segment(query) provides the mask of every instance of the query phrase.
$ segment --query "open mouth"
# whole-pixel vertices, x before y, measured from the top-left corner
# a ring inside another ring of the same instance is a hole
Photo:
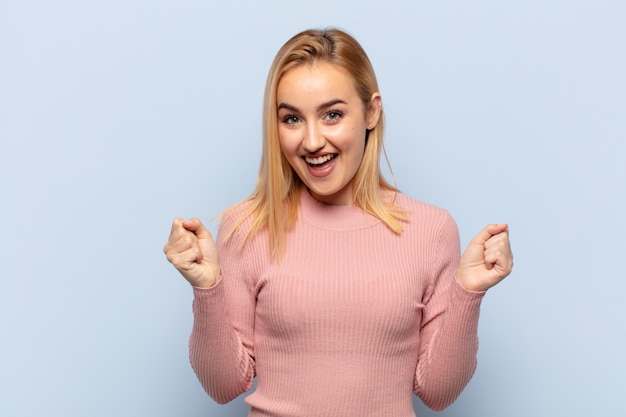
[[[304,156],[303,158],[308,165],[314,167],[319,167],[323,166],[337,157],[337,154],[327,154],[322,156],[314,157],[310,157]]]

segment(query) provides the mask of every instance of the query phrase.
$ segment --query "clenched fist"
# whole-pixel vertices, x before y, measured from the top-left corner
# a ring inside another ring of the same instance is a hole
[[[211,234],[199,219],[184,220],[176,217],[173,222],[170,237],[164,248],[164,252],[167,258],[192,286],[207,288],[213,286],[220,277],[220,266],[217,248]]]
[[[456,275],[458,280],[465,289],[472,291],[485,291],[498,283],[511,273],[513,265],[513,256],[511,251],[508,233],[508,226],[504,224],[496,225],[492,224],[487,226],[475,237],[471,241],[461,257]]]

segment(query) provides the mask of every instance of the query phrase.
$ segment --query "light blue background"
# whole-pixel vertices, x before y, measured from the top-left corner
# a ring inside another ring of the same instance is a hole
[[[488,222],[509,222],[516,259],[514,273],[486,296],[481,314],[479,370],[459,400],[439,417],[621,416],[625,386],[624,259],[626,168],[626,4],[622,1],[383,1],[251,2],[237,1],[84,1],[0,0],[0,416],[245,416],[243,396],[227,406],[218,406],[205,395],[187,363],[187,339],[191,326],[191,290],[161,254],[173,216],[199,216],[206,221],[247,195],[254,187],[260,152],[261,99],[268,66],[283,41],[304,28],[337,25],[353,33],[365,47],[377,70],[388,123],[387,149],[400,188],[410,196],[448,208],[458,221],[463,246]],[[435,416],[416,401],[417,416]]]

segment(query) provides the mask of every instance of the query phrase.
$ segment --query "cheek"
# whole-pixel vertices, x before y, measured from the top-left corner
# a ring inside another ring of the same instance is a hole
[[[339,142],[344,149],[344,150],[356,153],[357,154],[364,152],[365,144],[366,130],[362,129],[358,126],[352,126],[349,128],[344,129],[336,134],[338,144]]]
[[[351,133],[350,137],[346,139],[344,143],[345,149],[350,155],[350,162],[355,170],[360,166],[364,157],[366,146],[366,131],[358,128],[354,128]]]
[[[299,159],[298,152],[300,141],[297,137],[292,130],[283,129],[278,131],[278,139],[281,152],[283,156],[289,163],[293,168],[294,160]]]

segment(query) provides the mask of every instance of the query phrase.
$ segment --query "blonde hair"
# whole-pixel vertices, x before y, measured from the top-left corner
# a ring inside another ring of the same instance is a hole
[[[350,35],[338,29],[305,30],[286,42],[278,52],[271,66],[266,83],[264,99],[263,124],[263,145],[261,163],[255,191],[244,201],[250,202],[249,207],[235,223],[227,238],[251,215],[252,223],[246,235],[247,239],[266,227],[268,232],[270,256],[275,260],[280,260],[285,248],[285,233],[296,221],[302,182],[281,152],[278,136],[277,103],[276,95],[279,82],[286,72],[301,65],[323,62],[335,65],[346,71],[353,77],[358,93],[367,109],[373,93],[379,91],[373,67],[361,45]],[[399,191],[382,177],[379,164],[383,141],[384,121],[382,115],[373,129],[369,130],[364,155],[353,182],[353,196],[354,204],[380,220],[394,232],[399,234],[402,230],[401,222],[407,221],[403,209],[395,205],[395,194]],[[393,198],[385,199],[383,191],[390,191]]]

